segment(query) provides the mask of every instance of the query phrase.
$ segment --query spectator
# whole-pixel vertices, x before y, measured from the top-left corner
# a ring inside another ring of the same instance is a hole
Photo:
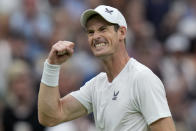
[[[44,51],[48,48],[46,43],[48,43],[48,39],[51,35],[52,27],[51,19],[50,18],[46,13],[42,12],[39,11],[37,6],[38,2],[35,0],[22,0],[22,3],[23,5],[21,9],[19,9],[13,13],[10,17],[10,26],[11,32],[20,32],[25,37],[27,41],[27,45],[30,49],[28,52],[28,56],[29,54],[31,60],[33,61],[40,53]]]
[[[3,125],[4,131],[36,131],[43,131],[44,129],[45,128],[38,123],[36,102],[35,89],[34,85],[33,84],[33,78],[30,74],[31,70],[27,63],[24,61],[19,60],[15,60],[13,64],[10,68],[9,73],[8,79],[9,83],[9,88],[7,94],[6,100],[7,102],[5,108],[3,112]]]

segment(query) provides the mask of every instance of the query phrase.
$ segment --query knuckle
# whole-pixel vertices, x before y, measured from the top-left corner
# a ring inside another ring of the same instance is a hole
[[[58,48],[56,44],[52,46],[53,51],[54,50],[57,50]]]
[[[55,48],[56,44],[54,44],[53,43],[52,48]]]
[[[70,41],[63,41],[68,45],[70,45],[74,43]]]
[[[52,48],[54,50],[58,51],[69,50],[73,48],[75,44],[73,42],[69,41],[59,41],[53,45]]]

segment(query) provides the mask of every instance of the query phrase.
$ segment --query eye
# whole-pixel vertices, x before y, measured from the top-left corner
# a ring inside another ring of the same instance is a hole
[[[102,28],[101,26],[99,30],[101,31],[105,31],[107,28],[104,26],[102,26]]]
[[[87,33],[89,35],[91,35],[95,32],[92,30],[88,30]]]

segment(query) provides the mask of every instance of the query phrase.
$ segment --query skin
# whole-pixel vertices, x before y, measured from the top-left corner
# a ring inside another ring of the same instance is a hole
[[[126,36],[126,27],[120,27],[117,32],[114,30],[114,26],[107,22],[99,16],[95,16],[87,22],[87,27],[86,27],[89,45],[94,55],[99,58],[102,62],[105,70],[107,74],[108,80],[110,83],[117,76],[124,67],[130,58],[127,53],[125,45],[124,40]],[[49,87],[41,82],[40,89],[38,99],[38,111],[39,121],[42,125],[49,126],[53,126],[63,122],[72,120],[82,116],[87,115],[87,111],[83,105],[78,102],[75,98],[70,95],[60,98],[59,91],[58,87],[53,88]],[[53,45],[48,57],[48,62],[51,64],[56,64],[60,65],[65,62],[71,57],[74,51],[74,43],[67,41],[60,41]],[[163,118],[158,120],[150,125],[151,131],[175,131],[174,123],[171,117],[166,117],[168,118]],[[101,42],[103,46],[95,46],[100,44]]]
[[[104,68],[107,74],[108,80],[110,83],[115,78],[124,67],[128,61],[130,57],[129,57],[125,47],[124,40],[126,36],[126,28],[124,27],[120,27],[118,31],[116,32],[115,33],[114,26],[111,26],[111,24],[107,22],[99,16],[97,16],[87,22],[87,26],[88,42],[94,55],[102,60]],[[104,41],[105,45],[106,46],[103,46],[95,48],[95,44],[99,43],[103,43]]]

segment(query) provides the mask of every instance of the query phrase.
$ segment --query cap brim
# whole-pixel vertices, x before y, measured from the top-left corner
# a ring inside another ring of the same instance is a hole
[[[99,14],[100,15],[99,13],[92,9],[88,9],[90,10],[87,10],[84,12],[83,13],[81,16],[80,22],[83,28],[84,27],[85,29],[87,21],[89,18],[91,16],[95,14]]]

